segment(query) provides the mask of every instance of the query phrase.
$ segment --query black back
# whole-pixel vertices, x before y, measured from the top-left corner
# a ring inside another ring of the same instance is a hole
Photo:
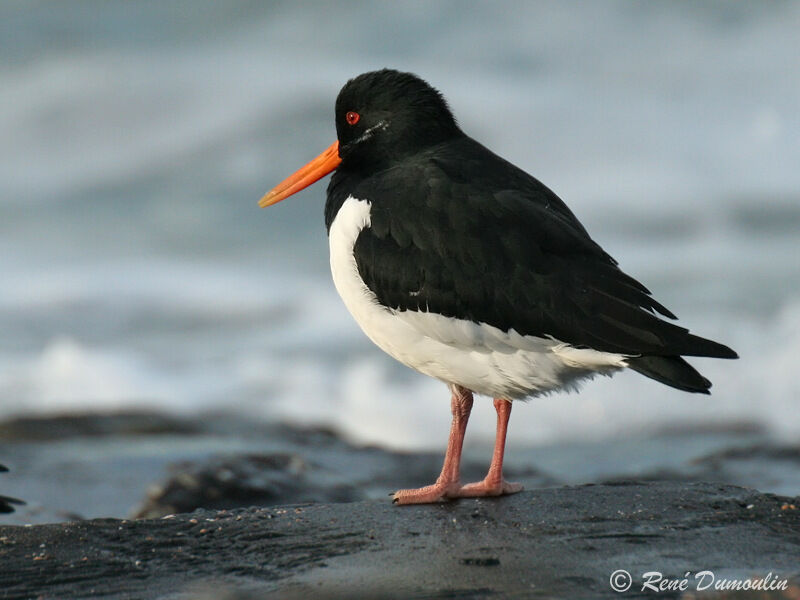
[[[665,356],[694,355],[734,357],[735,353],[724,345],[689,334],[687,330],[659,318],[656,313],[674,319],[674,315],[650,296],[648,289],[619,269],[616,262],[593,240],[567,206],[546,185],[494,154],[459,130],[451,116],[444,128],[429,122],[447,108],[440,95],[416,77],[416,83],[430,90],[420,97],[378,94],[374,98],[370,90],[384,79],[393,80],[393,70],[369,74],[370,86],[364,88],[358,78],[344,87],[337,102],[337,131],[344,110],[364,110],[367,126],[385,119],[389,126],[373,134],[363,146],[346,150],[328,188],[325,225],[329,228],[347,196],[371,202],[371,226],[361,232],[354,249],[360,275],[382,304],[393,310],[427,311],[531,335],[554,338],[575,346],[622,354]],[[344,147],[358,139],[345,126],[339,138]],[[416,109],[427,102],[435,105],[425,110]]]

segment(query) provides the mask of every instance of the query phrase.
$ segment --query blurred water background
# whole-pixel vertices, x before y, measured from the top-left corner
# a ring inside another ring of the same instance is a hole
[[[333,102],[344,81],[360,72],[387,66],[415,72],[443,90],[465,131],[548,184],[569,204],[597,240],[695,332],[726,342],[740,352],[741,361],[692,360],[715,383],[711,398],[681,393],[631,373],[587,383],[582,394],[557,394],[515,407],[509,439],[516,445],[608,438],[673,427],[724,427],[741,422],[765,427],[776,439],[800,435],[800,258],[800,3],[792,2],[325,2],[36,2],[5,0],[0,12],[0,417],[95,409],[154,408],[184,415],[223,410],[262,420],[329,425],[358,442],[378,442],[397,448],[442,448],[450,419],[445,386],[397,365],[369,343],[346,312],[330,281],[323,216],[324,182],[267,211],[255,206],[262,193],[334,141]],[[478,442],[492,439],[495,416],[486,401],[475,410],[469,436]]]

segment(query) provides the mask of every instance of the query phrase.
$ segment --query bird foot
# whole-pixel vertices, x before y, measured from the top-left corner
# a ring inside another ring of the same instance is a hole
[[[431,485],[415,489],[411,489],[399,490],[393,494],[393,503],[398,504],[425,504],[430,503],[443,502],[451,498],[456,498],[461,487],[459,481],[451,482],[438,482]]]
[[[402,505],[409,504],[422,504],[442,502],[451,499],[473,497],[491,497],[516,493],[524,489],[521,484],[508,482],[504,480],[491,481],[485,480],[461,486],[458,482],[435,483],[431,485],[416,489],[399,490],[393,494],[393,503]]]
[[[507,482],[503,479],[492,481],[485,479],[479,482],[470,483],[463,486],[458,490],[458,497],[487,497],[504,495],[517,493],[523,490],[523,486],[518,483]]]

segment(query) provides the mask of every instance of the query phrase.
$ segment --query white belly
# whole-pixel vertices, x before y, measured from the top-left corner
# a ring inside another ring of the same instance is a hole
[[[353,252],[356,240],[362,229],[370,226],[370,202],[348,197],[337,214],[329,232],[331,270],[335,286],[348,309],[367,336],[384,351],[405,365],[449,384],[458,384],[477,393],[497,398],[518,399],[564,388],[575,388],[579,380],[600,373],[608,374],[626,366],[625,356],[574,347],[554,339],[520,335],[513,330],[506,332],[486,324],[446,317],[434,313],[392,310],[382,306],[360,277]]]

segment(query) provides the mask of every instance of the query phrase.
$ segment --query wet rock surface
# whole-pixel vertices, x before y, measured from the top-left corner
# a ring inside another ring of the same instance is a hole
[[[434,480],[441,467],[442,455],[436,452],[410,453],[349,444],[329,430],[258,424],[217,415],[188,420],[148,413],[67,416],[40,419],[28,418],[0,424],[0,459],[11,459],[0,490],[26,500],[28,505],[0,518],[0,524],[46,523],[102,517],[155,517],[202,508],[230,508],[255,505],[273,505],[300,502],[335,502],[383,498],[398,488],[419,486]],[[532,487],[557,484],[559,480],[523,463],[509,468],[509,475]],[[463,472],[465,480],[478,480],[485,474],[489,452],[479,452],[482,460],[466,457]]]
[[[146,502],[132,514],[134,518],[156,518],[178,513],[191,512],[199,508],[216,509],[228,509],[246,506],[267,506],[286,503],[311,502],[348,502],[364,498],[358,489],[346,484],[327,486],[319,486],[307,475],[312,467],[299,456],[290,454],[273,454],[269,455],[238,455],[227,457],[213,457],[205,461],[177,463],[169,467],[171,475],[166,482],[152,486],[148,492]]]
[[[219,415],[185,419],[144,412],[23,419],[0,423],[0,460],[10,468],[0,479],[0,505],[16,511],[0,515],[0,598],[354,598],[565,598],[654,597],[641,589],[643,573],[656,570],[672,578],[709,569],[721,577],[763,577],[770,572],[795,583],[800,572],[800,448],[768,440],[756,429],[746,427],[717,431],[669,431],[637,438],[515,449],[508,454],[507,478],[522,482],[528,490],[515,496],[418,507],[393,507],[387,494],[396,489],[431,483],[441,466],[441,453],[396,452],[348,443],[331,431],[254,423]],[[483,477],[490,452],[486,448],[466,448],[463,480]],[[627,569],[635,581],[623,597],[610,589],[609,576],[615,569]],[[724,591],[717,598],[798,598],[798,588],[743,597]],[[657,597],[708,598],[689,592],[660,592]]]
[[[252,598],[316,597],[355,598],[508,598],[527,597],[590,598],[616,597],[609,585],[609,574],[621,568],[633,574],[634,584],[624,597],[649,597],[640,590],[642,573],[656,569],[672,577],[708,569],[726,577],[762,577],[770,572],[791,583],[800,577],[800,510],[788,508],[791,500],[729,485],[658,482],[626,484],[570,486],[537,490],[497,499],[466,500],[442,505],[396,507],[385,501],[306,505],[197,512],[164,519],[123,521],[106,519],[75,523],[0,528],[0,586],[6,599],[45,597],[165,598],[222,597],[221,588]],[[678,593],[662,593],[659,597],[679,597]]]

